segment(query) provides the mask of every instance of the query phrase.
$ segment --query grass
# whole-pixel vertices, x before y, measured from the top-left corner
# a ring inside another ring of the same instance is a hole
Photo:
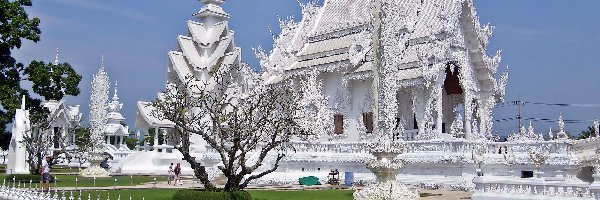
[[[109,187],[115,185],[115,179],[117,180],[116,183],[117,186],[121,186],[138,185],[143,183],[154,182],[154,178],[156,178],[156,181],[167,181],[166,177],[160,176],[133,176],[131,179],[130,176],[113,176],[115,177],[100,178],[96,178],[96,187]],[[81,177],[73,175],[56,175],[57,179],[57,183],[58,187],[75,187],[76,185],[75,179],[77,178],[78,181],[77,186],[82,187],[94,187],[94,179],[87,177]]]
[[[354,191],[350,190],[314,190],[292,191],[254,190],[247,190],[252,196],[254,200],[351,200],[353,199],[352,195]],[[133,190],[89,191],[82,191],[82,199],[87,199],[88,192],[93,199],[97,199],[98,193],[102,199],[107,199],[108,195],[110,195],[110,199],[118,199],[120,194],[121,199],[127,200],[130,196],[134,200],[141,200],[142,198],[145,200],[170,200],[177,191],[176,189],[144,189],[140,190]],[[420,196],[422,197],[431,196],[438,196],[437,194],[425,193]],[[73,195],[76,200],[79,194],[80,193],[76,192]],[[67,191],[67,197],[70,195]],[[60,190],[58,194],[61,194]]]
[[[117,180],[116,183],[117,186],[124,186],[137,185],[150,182],[154,182],[154,178],[156,178],[156,181],[167,181],[166,177],[162,176],[133,176],[131,179],[130,176],[113,176],[115,177],[100,178],[96,178],[96,187],[108,187],[115,186],[115,179]],[[75,187],[76,185],[79,187],[94,187],[94,179],[86,177],[81,177],[74,175],[54,175],[57,179],[56,183],[58,187]],[[1,175],[0,178],[3,179],[8,176],[4,175]],[[37,180],[33,180],[34,183],[39,183],[39,179]],[[54,183],[50,183],[51,187],[54,187]],[[78,181],[76,184],[76,177]]]
[[[50,168],[50,172],[53,173],[78,173],[81,171],[77,168],[64,168],[60,167],[62,168]]]
[[[100,199],[106,199],[110,195],[110,199],[119,199],[120,194],[120,199],[127,200],[131,197],[134,200],[170,200],[177,190],[171,189],[146,189],[144,190],[128,190],[106,191],[82,191],[82,199],[88,199],[88,193],[91,199],[97,199],[98,195],[100,195]],[[73,195],[76,200],[79,196],[79,192],[74,192]],[[66,191],[67,200],[71,193],[67,192]],[[59,190],[59,197],[62,193]]]
[[[257,190],[247,190],[252,196],[254,200],[351,200],[353,191],[347,190],[316,190],[294,191],[279,191]],[[129,190],[107,191],[95,191],[89,192],[93,200],[96,199],[98,194],[100,194],[101,199],[106,199],[110,193],[110,199],[117,199],[120,194],[122,199],[128,200],[131,195],[133,200],[143,199],[148,200],[169,200],[178,191],[174,189],[145,189],[143,190]],[[84,191],[82,194],[82,199],[87,199],[88,192]],[[74,194],[77,200],[78,194],[79,193]]]

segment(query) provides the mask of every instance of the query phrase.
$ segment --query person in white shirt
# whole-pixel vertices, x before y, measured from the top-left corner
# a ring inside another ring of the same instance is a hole
[[[50,167],[48,161],[49,163],[50,158],[49,156],[45,156],[43,160],[42,158],[42,161],[40,169],[41,178],[40,183],[40,189],[44,190],[43,183],[44,182],[46,182],[46,190],[49,190],[49,186],[50,176],[49,171],[50,173]]]
[[[173,168],[173,163],[171,163],[171,165],[169,167],[168,175],[167,177],[168,181],[168,185],[172,184],[171,183],[171,179],[173,178],[173,171],[174,173]]]

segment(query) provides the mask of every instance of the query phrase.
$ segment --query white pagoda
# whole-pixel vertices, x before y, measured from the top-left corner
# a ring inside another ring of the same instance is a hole
[[[225,0],[200,0],[204,5],[197,13],[193,14],[194,20],[187,21],[188,31],[186,35],[177,35],[177,50],[167,52],[169,61],[166,87],[177,86],[183,82],[191,81],[191,85],[214,82],[208,73],[220,67],[241,66],[241,49],[235,46],[234,39],[235,33],[229,29],[228,21],[229,15],[220,6]],[[139,101],[138,106],[138,113],[135,125],[143,130],[155,129],[153,146],[140,147],[145,153],[137,153],[132,156],[137,160],[141,158],[146,158],[153,161],[152,173],[165,173],[170,163],[176,163],[181,162],[182,154],[172,146],[173,138],[165,137],[165,141],[159,141],[158,136],[167,134],[167,130],[173,127],[173,123],[155,118],[152,113],[153,109],[148,102]],[[198,136],[192,136],[192,142],[194,146],[191,150],[199,155],[206,150],[204,141]],[[136,164],[132,165],[124,164],[119,171],[124,172],[139,172],[145,170]],[[183,162],[183,174],[193,174],[188,164]],[[187,88],[193,94],[197,88],[191,87]],[[215,89],[210,87],[204,88],[208,90]]]

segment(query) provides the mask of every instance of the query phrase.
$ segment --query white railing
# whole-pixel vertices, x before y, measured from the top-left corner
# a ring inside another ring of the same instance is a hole
[[[568,199],[572,198],[581,199],[595,199],[595,195],[590,189],[590,184],[585,182],[548,181],[543,178],[533,178],[523,179],[496,177],[489,177],[483,176],[481,177],[477,177],[473,182],[475,185],[475,192],[472,199],[476,200],[481,199],[521,199],[525,197],[540,199],[546,199],[563,198]]]
[[[28,188],[25,183],[21,184],[21,182],[15,183],[16,182],[8,183],[7,184],[5,180],[3,184],[0,188],[0,200],[29,200],[33,199],[38,200],[76,200],[74,199],[83,200],[88,200],[105,198],[109,200],[108,194],[106,197],[99,194],[95,197],[90,196],[90,194],[88,191],[87,195],[83,194],[81,190],[77,191],[65,191],[64,189],[60,191],[56,189],[45,192],[36,190],[37,188],[32,188],[31,181]],[[131,196],[129,199],[132,200]],[[32,184],[35,185],[37,186],[37,184]]]
[[[362,142],[345,142],[347,143],[333,142],[312,143],[299,141],[297,142],[292,142],[291,146],[292,145],[297,153],[302,153],[306,152],[315,153],[323,152],[332,153],[369,153],[368,143]]]

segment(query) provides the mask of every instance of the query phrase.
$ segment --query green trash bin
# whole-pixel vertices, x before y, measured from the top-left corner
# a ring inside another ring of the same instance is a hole
[[[305,177],[299,178],[299,181],[300,185],[304,185],[308,186],[313,185],[320,185],[319,178],[318,178],[314,176],[307,176],[309,177]]]

